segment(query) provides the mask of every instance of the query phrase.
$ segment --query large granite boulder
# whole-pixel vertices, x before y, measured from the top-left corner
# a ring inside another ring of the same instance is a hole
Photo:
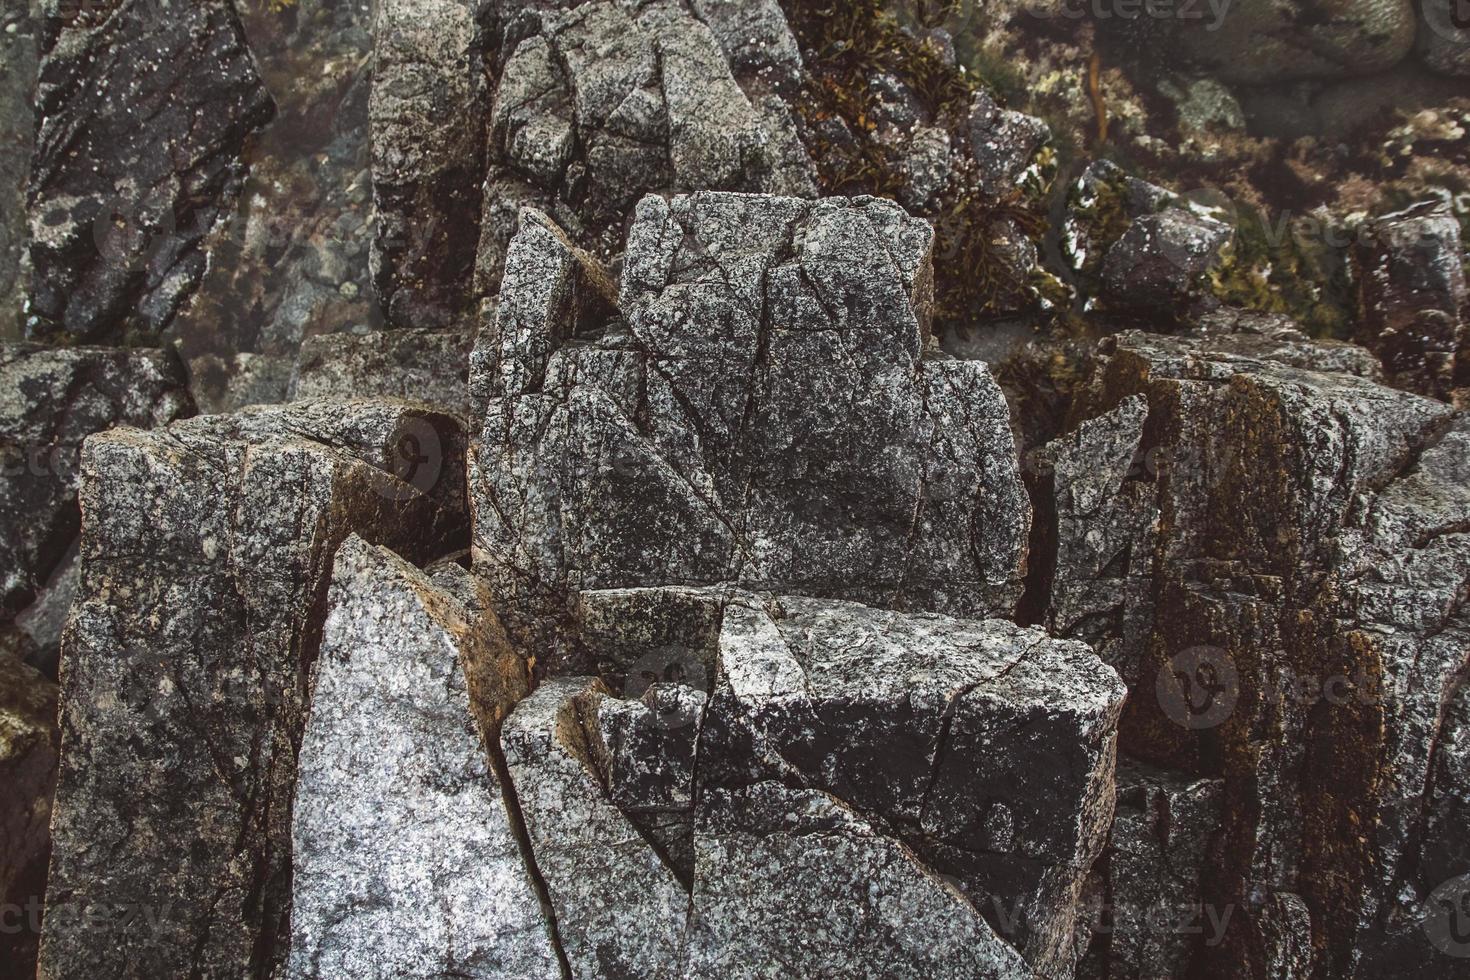
[[[3,453],[0,491],[0,622],[9,622],[29,604],[57,570],[78,532],[81,517],[77,510],[78,460],[84,438],[118,425],[152,428],[192,413],[183,367],[170,351],[91,348],[50,348],[28,343],[0,346],[0,449]]]
[[[597,282],[597,273],[535,214],[524,219],[507,267],[555,270],[554,275],[510,277],[495,324],[481,336],[471,382],[486,408],[472,464],[475,562],[522,615],[561,615],[574,590],[724,581],[967,615],[1008,614],[1020,596],[1029,513],[1003,396],[985,365],[941,356],[928,345],[931,229],[889,202],[866,198],[819,201],[713,193],[642,201],[629,240],[614,317],[591,327],[582,314],[599,291],[573,285]]]
[[[354,532],[420,561],[464,547],[463,433],[456,419],[408,402],[313,402],[191,419],[157,430],[118,429],[88,439],[81,457],[81,582],[62,650],[62,763],[53,822],[55,840],[48,908],[72,914],[94,907],[167,908],[156,930],[114,932],[89,928],[85,914],[49,915],[41,949],[41,974],[52,978],[93,977],[269,976],[285,952],[290,880],[290,810],[311,670],[319,646],[333,556],[340,542]]]
[[[233,5],[225,0],[182,3],[153,0],[110,0],[94,4],[59,4],[61,16],[47,18],[36,98],[38,125],[29,189],[32,278],[28,327],[33,336],[67,335],[85,341],[120,340],[133,334],[155,335],[166,327],[200,281],[206,267],[205,237],[233,206],[245,173],[243,150],[246,139],[270,118],[274,109],[243,36]]]
[[[518,826],[503,797],[504,769],[491,761],[502,719],[528,689],[527,665],[510,647],[493,614],[475,616],[451,594],[386,549],[368,545],[354,534],[337,551],[309,717],[301,743],[292,824],[293,868],[290,957],[285,977],[306,980],[456,976],[503,980],[552,980],[562,975],[543,911],[518,840]]]
[[[1121,681],[1084,646],[1000,621],[971,621],[879,610],[844,601],[759,595],[739,589],[645,588],[583,592],[578,598],[580,640],[608,670],[605,692],[580,712],[590,763],[602,772],[607,794],[694,890],[687,951],[693,975],[759,975],[769,962],[801,962],[811,971],[849,955],[871,963],[853,975],[921,976],[933,969],[1010,975],[1013,945],[1040,976],[1070,976],[1076,956],[1083,886],[1111,825],[1114,740],[1124,692]],[[964,957],[927,961],[925,946],[893,921],[892,903],[926,908],[977,938]],[[853,854],[876,882],[906,868],[892,889],[850,872],[827,848],[801,844],[811,834]],[[822,908],[824,927],[800,936],[778,926],[809,906]],[[771,779],[812,792],[788,794]],[[751,877],[753,864],[769,864],[769,872]]]
[[[595,761],[586,720],[606,690],[593,678],[560,677],[547,682],[514,709],[501,732],[501,745],[539,875],[545,880],[557,936],[574,977],[642,977],[665,980],[681,977],[689,894],[659,850],[609,798]]]
[[[1223,780],[1223,844],[1207,873],[1206,903],[1237,909],[1210,961],[1241,976],[1284,976],[1303,968],[1337,976],[1376,976],[1370,964],[1438,882],[1438,869],[1422,863],[1417,842],[1450,701],[1466,664],[1467,634],[1463,597],[1470,570],[1463,446],[1469,425],[1447,405],[1380,385],[1343,348],[1280,335],[1228,334],[1170,338],[1129,332],[1106,342],[1072,434],[1047,449],[1040,485],[1055,498],[1043,508],[1036,560],[1050,586],[1049,623],[1060,632],[1089,638],[1135,687],[1120,735],[1124,751],[1157,765]]]

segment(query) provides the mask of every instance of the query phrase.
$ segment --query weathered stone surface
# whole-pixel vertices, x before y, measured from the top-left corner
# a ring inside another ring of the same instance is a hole
[[[992,193],[1004,190],[1016,184],[1026,168],[1031,166],[1036,153],[1050,137],[1050,129],[1042,119],[1000,107],[989,94],[982,91],[973,96],[969,108],[968,129],[973,157],[980,170],[982,186]]]
[[[119,340],[131,333],[158,334],[198,284],[205,268],[204,238],[233,205],[245,172],[241,151],[246,138],[269,119],[274,109],[246,45],[233,6],[224,0],[178,3],[155,0],[110,0],[49,20],[36,97],[39,121],[29,191],[32,277],[29,331],[34,337],[62,333],[85,340]]]
[[[1420,20],[1417,41],[1419,59],[1431,70],[1453,76],[1470,76],[1470,23],[1462,8],[1457,8],[1453,0],[1424,0],[1418,7]]]
[[[1125,688],[1083,644],[1049,640],[1044,634],[1000,621],[972,621],[880,611],[851,603],[782,596],[766,607],[739,601],[726,606],[719,643],[719,672],[702,738],[701,780],[713,786],[745,783],[751,770],[800,780],[881,819],[927,860],[961,881],[975,905],[1008,921],[1004,931],[1042,975],[1070,974],[1081,887],[1106,838],[1111,817],[1114,740]]]
[[[1470,294],[1467,290],[1459,222],[1447,202],[1430,202],[1368,222],[1356,242],[1354,255],[1360,302],[1359,338],[1382,357],[1388,382],[1423,394],[1446,398],[1454,387],[1470,384],[1470,363],[1457,364],[1457,354],[1470,347]]]
[[[338,333],[309,338],[302,346],[290,383],[290,400],[310,400],[331,397],[395,397],[431,404],[469,418],[468,373],[474,333],[465,329],[448,331],[405,329],[362,334]]]
[[[332,555],[353,531],[420,561],[464,547],[463,433],[454,418],[400,401],[308,402],[188,420],[150,432],[122,428],[88,439],[81,458],[81,580],[63,651],[62,763],[56,802],[49,907],[76,910],[99,905],[167,909],[154,931],[91,931],[81,916],[49,916],[41,951],[41,975],[54,978],[93,977],[269,976],[283,956],[290,883],[290,806],[311,666],[317,653]]]
[[[1158,211],[1175,198],[1167,189],[1126,173],[1111,161],[1100,160],[1089,164],[1070,189],[1068,210],[1061,229],[1063,254],[1075,272],[1090,280],[1099,277],[1108,251],[1138,218]]]
[[[36,928],[44,894],[51,840],[50,821],[59,747],[56,723],[57,687],[35,670],[0,651],[0,783],[6,787],[0,807],[0,900],[6,908],[5,927],[0,934],[0,960],[9,976],[33,975],[39,934]]]
[[[1212,950],[1220,941],[1234,909],[1205,903],[1201,897],[1201,878],[1219,829],[1222,786],[1220,779],[1199,779],[1159,770],[1120,758],[1117,771],[1117,809],[1107,850],[1099,864],[1106,876],[1103,937],[1108,976],[1122,978],[1185,977],[1197,949]]]
[[[39,18],[35,17],[34,5],[24,0],[9,0],[0,6],[0,342],[12,342],[21,338],[27,275],[27,208],[26,195],[35,131],[35,87],[39,55]]]
[[[777,4],[701,0],[689,6],[664,0],[634,9],[613,0],[596,0],[559,11],[521,2],[508,3],[500,15],[506,26],[497,60],[502,65],[490,122],[490,159],[484,194],[486,216],[512,214],[526,204],[546,211],[580,243],[606,259],[621,245],[626,219],[644,193],[663,191],[729,190],[815,196],[814,169],[801,143],[785,96],[801,70],[797,46]],[[493,290],[499,282],[514,224],[496,220],[484,222],[477,273],[481,290]]]
[[[1233,229],[1224,222],[1177,207],[1171,207],[1156,213],[1142,215],[1134,220],[1120,239],[1109,248],[1102,265],[1102,295],[1112,309],[1167,311],[1177,309],[1201,294],[1204,275],[1219,261],[1221,251],[1233,238]]]
[[[487,5],[480,0],[386,0],[376,6],[374,25],[374,71],[369,113],[372,138],[372,172],[376,225],[371,258],[374,285],[388,322],[400,327],[451,327],[474,312],[470,290],[479,225],[481,186],[484,174],[484,126],[491,92],[485,74]]]
[[[337,551],[309,717],[301,745],[292,822],[293,874],[289,978],[463,977],[526,980],[561,977],[545,918],[502,796],[501,777],[488,757],[504,715],[528,690],[527,664],[509,647],[492,616],[475,621],[454,598],[388,550],[369,546],[354,534]]]
[[[680,976],[689,896],[672,869],[639,830],[608,798],[593,757],[587,725],[596,721],[597,704],[606,690],[593,678],[560,677],[547,682],[514,709],[502,729],[501,744],[540,874],[546,882],[558,937],[574,976],[672,978]]]
[[[866,978],[1021,978],[1035,975],[954,887],[925,867],[906,846],[884,836],[845,803],[821,791],[788,789],[772,781],[739,790],[712,790],[702,808],[696,834],[696,864],[687,976],[750,978],[784,975]]]
[[[85,437],[117,425],[154,427],[192,413],[182,366],[170,351],[87,348],[56,349],[22,343],[0,346],[0,443],[4,456],[0,477],[0,597],[0,621],[9,621],[19,614],[48,582],[77,535],[80,520],[76,505],[78,458]]]
[[[640,205],[624,261],[617,320],[573,343],[567,318],[546,317],[547,297],[502,295],[500,315],[479,346],[536,352],[511,381],[478,366],[521,362],[478,355],[471,385],[490,396],[473,464],[476,568],[492,578],[522,615],[561,613],[572,590],[725,581],[968,615],[1010,612],[1019,596],[1028,512],[1003,396],[983,363],[955,360],[926,351],[932,233],[926,224],[875,198],[806,200],[728,194],[698,194],[666,201],[650,196]],[[565,249],[537,223],[531,230],[545,269],[569,269]]]
[[[1139,481],[1154,487],[1151,507],[1159,514],[1150,588],[1139,606],[1127,592],[1098,641],[1127,670],[1137,662],[1136,687],[1121,729],[1124,751],[1159,765],[1223,778],[1225,818],[1220,856],[1206,872],[1206,903],[1236,909],[1213,961],[1240,976],[1304,975],[1299,971],[1367,977],[1385,932],[1433,888],[1414,853],[1436,738],[1467,649],[1464,597],[1470,569],[1464,465],[1465,420],[1443,404],[1382,386],[1369,377],[1310,368],[1311,343],[1262,335],[1169,338],[1129,333],[1108,342],[1077,417],[1097,420],[1058,456],[1107,466],[1101,514],[1124,498],[1112,481],[1127,459],[1155,460]],[[1328,347],[1323,365],[1362,364]],[[1148,402],[1137,444],[1136,395]],[[1072,600],[1053,594],[1053,611]]]

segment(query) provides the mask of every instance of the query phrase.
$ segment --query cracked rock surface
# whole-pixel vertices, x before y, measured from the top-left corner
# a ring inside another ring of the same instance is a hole
[[[82,533],[80,583],[62,654],[62,764],[53,823],[52,907],[140,904],[167,910],[156,931],[90,931],[83,916],[58,917],[43,939],[39,968],[47,976],[181,977],[193,972],[265,975],[284,952],[290,870],[290,806],[312,667],[321,638],[322,609],[337,544],[354,531],[421,560],[454,549],[464,532],[461,429],[454,418],[399,401],[310,402],[189,420],[156,430],[116,429],[88,441],[81,456],[82,513],[94,515]],[[439,445],[437,465],[405,469],[398,454],[407,436]],[[138,731],[149,732],[146,748],[134,739]]]
[[[527,693],[526,663],[509,646],[493,615],[474,620],[459,602],[397,556],[354,535],[337,552],[308,722],[302,739],[292,821],[293,873],[289,978],[398,977],[557,978],[561,973],[503,796],[501,778],[487,752],[509,707]]]
[[[520,610],[560,608],[569,589],[726,581],[969,615],[1010,612],[1019,597],[1029,506],[1022,487],[1004,399],[983,363],[955,360],[926,350],[932,231],[894,205],[874,199],[808,201],[732,194],[699,194],[641,202],[624,259],[615,315],[594,333],[582,316],[600,276],[533,212],[524,217],[508,263],[507,286],[494,324],[481,338],[471,385],[488,395],[472,475],[476,565],[516,599]],[[549,274],[521,276],[521,265]]]

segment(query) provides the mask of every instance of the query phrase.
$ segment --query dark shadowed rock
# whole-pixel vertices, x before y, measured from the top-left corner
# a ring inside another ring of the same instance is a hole
[[[245,173],[242,151],[246,138],[270,118],[274,106],[261,82],[232,5],[226,1],[110,0],[71,6],[71,17],[49,19],[37,91],[38,132],[29,188],[32,278],[29,332],[36,337],[60,333],[84,340],[119,340],[134,332],[153,335],[165,328],[199,282],[205,270],[204,238],[232,207]]]
[[[968,128],[973,156],[980,171],[982,186],[993,194],[1005,190],[1018,183],[1023,171],[1031,164],[1037,152],[1050,137],[1050,129],[1041,119],[1000,107],[988,93],[982,91],[973,95],[969,109]]]
[[[1430,202],[1368,222],[1354,245],[1361,315],[1358,336],[1382,358],[1388,383],[1446,399],[1454,387],[1470,384],[1470,364],[1462,364],[1457,378],[1457,354],[1470,345],[1470,295],[1467,291],[1459,222],[1448,204]]]
[[[772,781],[741,789],[709,791],[696,831],[696,861],[687,976],[749,978],[784,975],[866,978],[1018,978],[1035,976],[1016,952],[999,937],[956,888],[923,865],[909,848],[879,832],[855,810],[826,792],[788,789]]]
[[[39,54],[40,19],[35,16],[37,6],[24,0],[11,0],[0,6],[0,342],[13,342],[21,337],[27,281],[27,206],[26,195],[35,131],[35,87]]]
[[[150,432],[122,428],[89,439],[82,454],[81,580],[63,651],[62,769],[58,784],[49,906],[74,911],[94,906],[143,906],[164,912],[155,929],[115,932],[88,929],[82,916],[49,917],[41,951],[42,974],[52,978],[93,977],[269,976],[283,956],[290,885],[290,806],[312,664],[319,644],[332,558],[340,542],[353,531],[420,561],[464,547],[463,436],[456,419],[407,402],[311,402],[193,419]]]
[[[504,713],[529,689],[525,662],[509,647],[493,616],[471,618],[464,606],[388,550],[370,546],[354,535],[337,551],[309,718],[302,741],[293,811],[293,874],[289,978],[455,977],[520,980],[562,976],[542,910],[502,795],[501,775],[489,760]]]
[[[477,241],[484,162],[484,125],[489,103],[489,86],[485,74],[487,5],[481,0],[386,0],[376,6],[374,25],[374,74],[369,108],[376,229],[372,247],[373,283],[390,326],[450,328],[474,312],[470,290]]]
[[[51,844],[50,821],[60,739],[56,727],[57,687],[37,671],[0,651],[0,782],[6,787],[0,807],[0,900],[6,907],[5,929],[0,935],[0,962],[17,977],[34,973],[39,932],[36,928],[44,895]]]
[[[596,725],[597,705],[606,692],[595,679],[564,677],[549,681],[517,706],[504,725],[500,741],[541,877],[545,879],[560,943],[574,976],[638,977],[662,980],[680,977],[689,894],[665,859],[608,797],[595,763],[587,725]]]
[[[3,467],[0,471],[0,529],[0,621],[9,621],[24,609],[51,578],[76,536],[81,521],[76,506],[78,459],[84,438],[117,425],[155,427],[192,413],[182,366],[171,352],[93,348],[55,349],[27,343],[0,346],[0,445],[3,449]]]
[[[1225,222],[1193,213],[1181,207],[1172,207],[1136,218],[1118,241],[1109,248],[1102,265],[1102,294],[1111,306],[1119,309],[1169,311],[1179,308],[1203,293],[1203,277],[1219,260],[1222,249],[1232,240],[1234,230]]]
[[[1464,593],[1470,572],[1464,464],[1465,421],[1444,404],[1385,387],[1362,373],[1362,359],[1284,335],[1248,334],[1174,338],[1128,333],[1108,342],[1077,417],[1091,420],[1051,453],[1060,462],[1090,460],[1105,480],[1056,480],[1058,513],[1078,512],[1079,490],[1099,503],[1098,515],[1155,511],[1159,516],[1151,556],[1099,533],[1106,550],[1130,548],[1125,577],[1151,575],[1145,589],[1124,588],[1090,629],[1101,651],[1137,679],[1120,743],[1132,755],[1191,774],[1224,778],[1222,850],[1203,875],[1205,903],[1236,909],[1214,958],[1243,976],[1376,975],[1369,964],[1434,886],[1416,851],[1436,742],[1468,648]],[[1065,541],[1059,544],[1052,612],[1091,608],[1098,555]],[[1149,461],[1118,488],[1125,459]],[[1148,404],[1139,432],[1137,395]]]
[[[1099,866],[1105,869],[1107,905],[1103,908],[1108,976],[1121,978],[1186,977],[1195,951],[1218,943],[1234,909],[1206,904],[1201,897],[1201,877],[1220,826],[1221,780],[1195,779],[1120,759],[1117,771],[1117,809],[1108,847]]]
[[[617,319],[572,340],[571,312],[558,317],[543,285],[525,301],[508,291],[481,349],[531,351],[525,359],[477,355],[471,386],[489,396],[474,465],[475,561],[524,615],[563,610],[567,591],[580,589],[727,581],[965,614],[1008,612],[1019,596],[1028,512],[1003,396],[983,363],[955,360],[927,351],[932,230],[892,204],[874,199],[803,200],[728,194],[698,194],[669,201],[651,197],[640,204],[623,267]],[[513,250],[539,239],[537,267],[569,269],[566,248],[538,222]],[[479,367],[515,365],[513,377]]]

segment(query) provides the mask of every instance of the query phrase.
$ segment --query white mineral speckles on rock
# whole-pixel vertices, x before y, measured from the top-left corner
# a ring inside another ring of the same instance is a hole
[[[470,679],[495,644],[452,598],[396,555],[351,536],[338,551],[309,721],[302,742],[293,816],[294,871],[288,980],[472,978],[476,980],[554,980],[561,976],[550,934],[484,741],[485,735],[472,713]],[[505,655],[478,669],[496,674],[507,701],[526,691],[525,664]]]

